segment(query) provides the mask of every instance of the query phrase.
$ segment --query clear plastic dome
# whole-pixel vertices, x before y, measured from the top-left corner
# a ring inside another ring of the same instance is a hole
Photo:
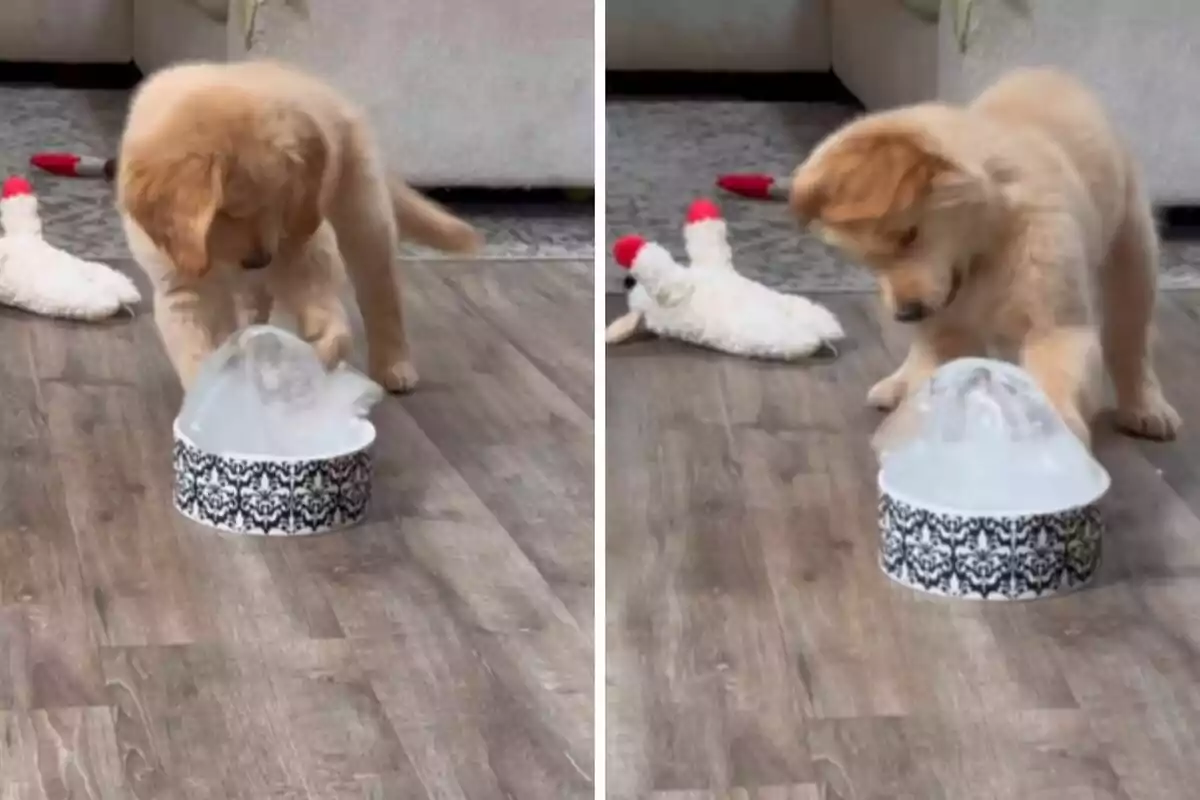
[[[888,431],[877,445],[881,462],[880,487],[885,493],[915,505],[965,513],[1020,514],[1048,513],[1094,503],[1107,489],[1111,478],[1085,445],[1069,429],[1029,374],[1012,363],[969,357],[945,364],[896,411]]]
[[[290,332],[273,326],[252,326],[235,334],[205,362],[186,397],[176,423],[177,430],[196,447],[215,454],[278,458],[318,459],[355,451],[368,444],[374,432],[363,420],[383,395],[383,388],[344,363],[327,373],[311,346]]]

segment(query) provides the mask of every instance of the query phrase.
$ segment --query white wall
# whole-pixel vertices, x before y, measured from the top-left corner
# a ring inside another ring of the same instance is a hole
[[[594,40],[593,0],[354,0],[259,0],[249,40],[250,55],[276,57],[299,63],[328,78],[366,107],[390,162],[416,184],[504,186],[590,186],[594,181]],[[246,36],[236,19],[231,19],[229,47],[233,58],[246,52]]]
[[[0,0],[0,60],[67,63],[126,63],[132,59],[132,0]]]
[[[827,71],[830,67],[829,20],[828,0],[606,0],[606,65],[608,69],[638,70],[743,71]]]
[[[186,0],[135,0],[133,19],[134,35],[134,60],[145,75],[174,62],[189,60],[226,60],[226,26],[215,20],[196,5]]]
[[[969,99],[1010,69],[1019,66],[1055,65],[1069,69],[1096,91],[1143,166],[1152,200],[1164,204],[1200,202],[1200,115],[1196,113],[1200,70],[1200,3],[1195,0],[1155,0],[1141,3],[1124,0],[1046,0],[1032,3],[976,2],[972,14],[972,30],[963,54],[946,19],[942,21],[939,57],[939,95],[952,101]]]
[[[899,0],[832,0],[831,21],[832,69],[843,83],[868,109],[877,109],[936,99],[938,95],[938,24],[923,20],[903,7]]]

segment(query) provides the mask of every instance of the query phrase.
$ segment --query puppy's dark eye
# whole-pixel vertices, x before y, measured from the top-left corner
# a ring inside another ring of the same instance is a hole
[[[897,244],[902,249],[906,249],[912,246],[916,241],[918,237],[919,231],[918,227],[913,226],[901,232],[897,240]]]

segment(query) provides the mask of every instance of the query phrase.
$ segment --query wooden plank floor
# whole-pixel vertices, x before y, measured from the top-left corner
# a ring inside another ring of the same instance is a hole
[[[444,263],[408,265],[410,327],[423,384],[416,394],[384,400],[374,417],[380,432],[374,505],[369,525],[342,533],[288,540],[222,536],[177,518],[170,503],[171,420],[180,398],[149,315],[109,326],[72,325],[10,314],[0,316],[0,634],[0,798],[7,800],[274,800],[563,799],[592,797],[592,280],[590,263]]]
[[[607,364],[608,786],[613,800],[1180,800],[1198,796],[1200,781],[1200,348],[1200,294],[1172,293],[1162,298],[1160,364],[1167,391],[1185,418],[1186,434],[1167,446],[1100,434],[1098,449],[1115,482],[1105,504],[1109,525],[1103,573],[1093,588],[1065,598],[1014,604],[937,601],[893,585],[878,571],[874,462],[868,439],[880,417],[863,406],[867,387],[897,363],[904,350],[891,325],[880,325],[874,299],[855,295],[828,296],[852,336],[839,359],[809,366],[781,366],[723,357],[664,342],[641,342],[610,349]]]

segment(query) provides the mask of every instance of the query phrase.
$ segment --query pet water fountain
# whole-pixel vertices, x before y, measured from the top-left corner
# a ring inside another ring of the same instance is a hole
[[[1089,581],[1100,564],[1103,527],[1097,503],[1111,485],[1109,475],[1080,440],[1072,434],[1030,375],[1015,365],[990,359],[966,358],[947,363],[896,411],[895,428],[881,447],[879,479],[882,570],[892,579],[915,590],[959,598],[1013,600],[1045,597],[1076,589]]]
[[[367,415],[384,394],[382,388],[345,364],[326,372],[310,345],[287,331],[271,326],[253,326],[237,333],[204,363],[174,425],[174,502],[180,513],[196,522],[233,533],[268,535],[295,535],[319,533],[356,524],[364,519],[371,496],[371,449],[377,434]]]

